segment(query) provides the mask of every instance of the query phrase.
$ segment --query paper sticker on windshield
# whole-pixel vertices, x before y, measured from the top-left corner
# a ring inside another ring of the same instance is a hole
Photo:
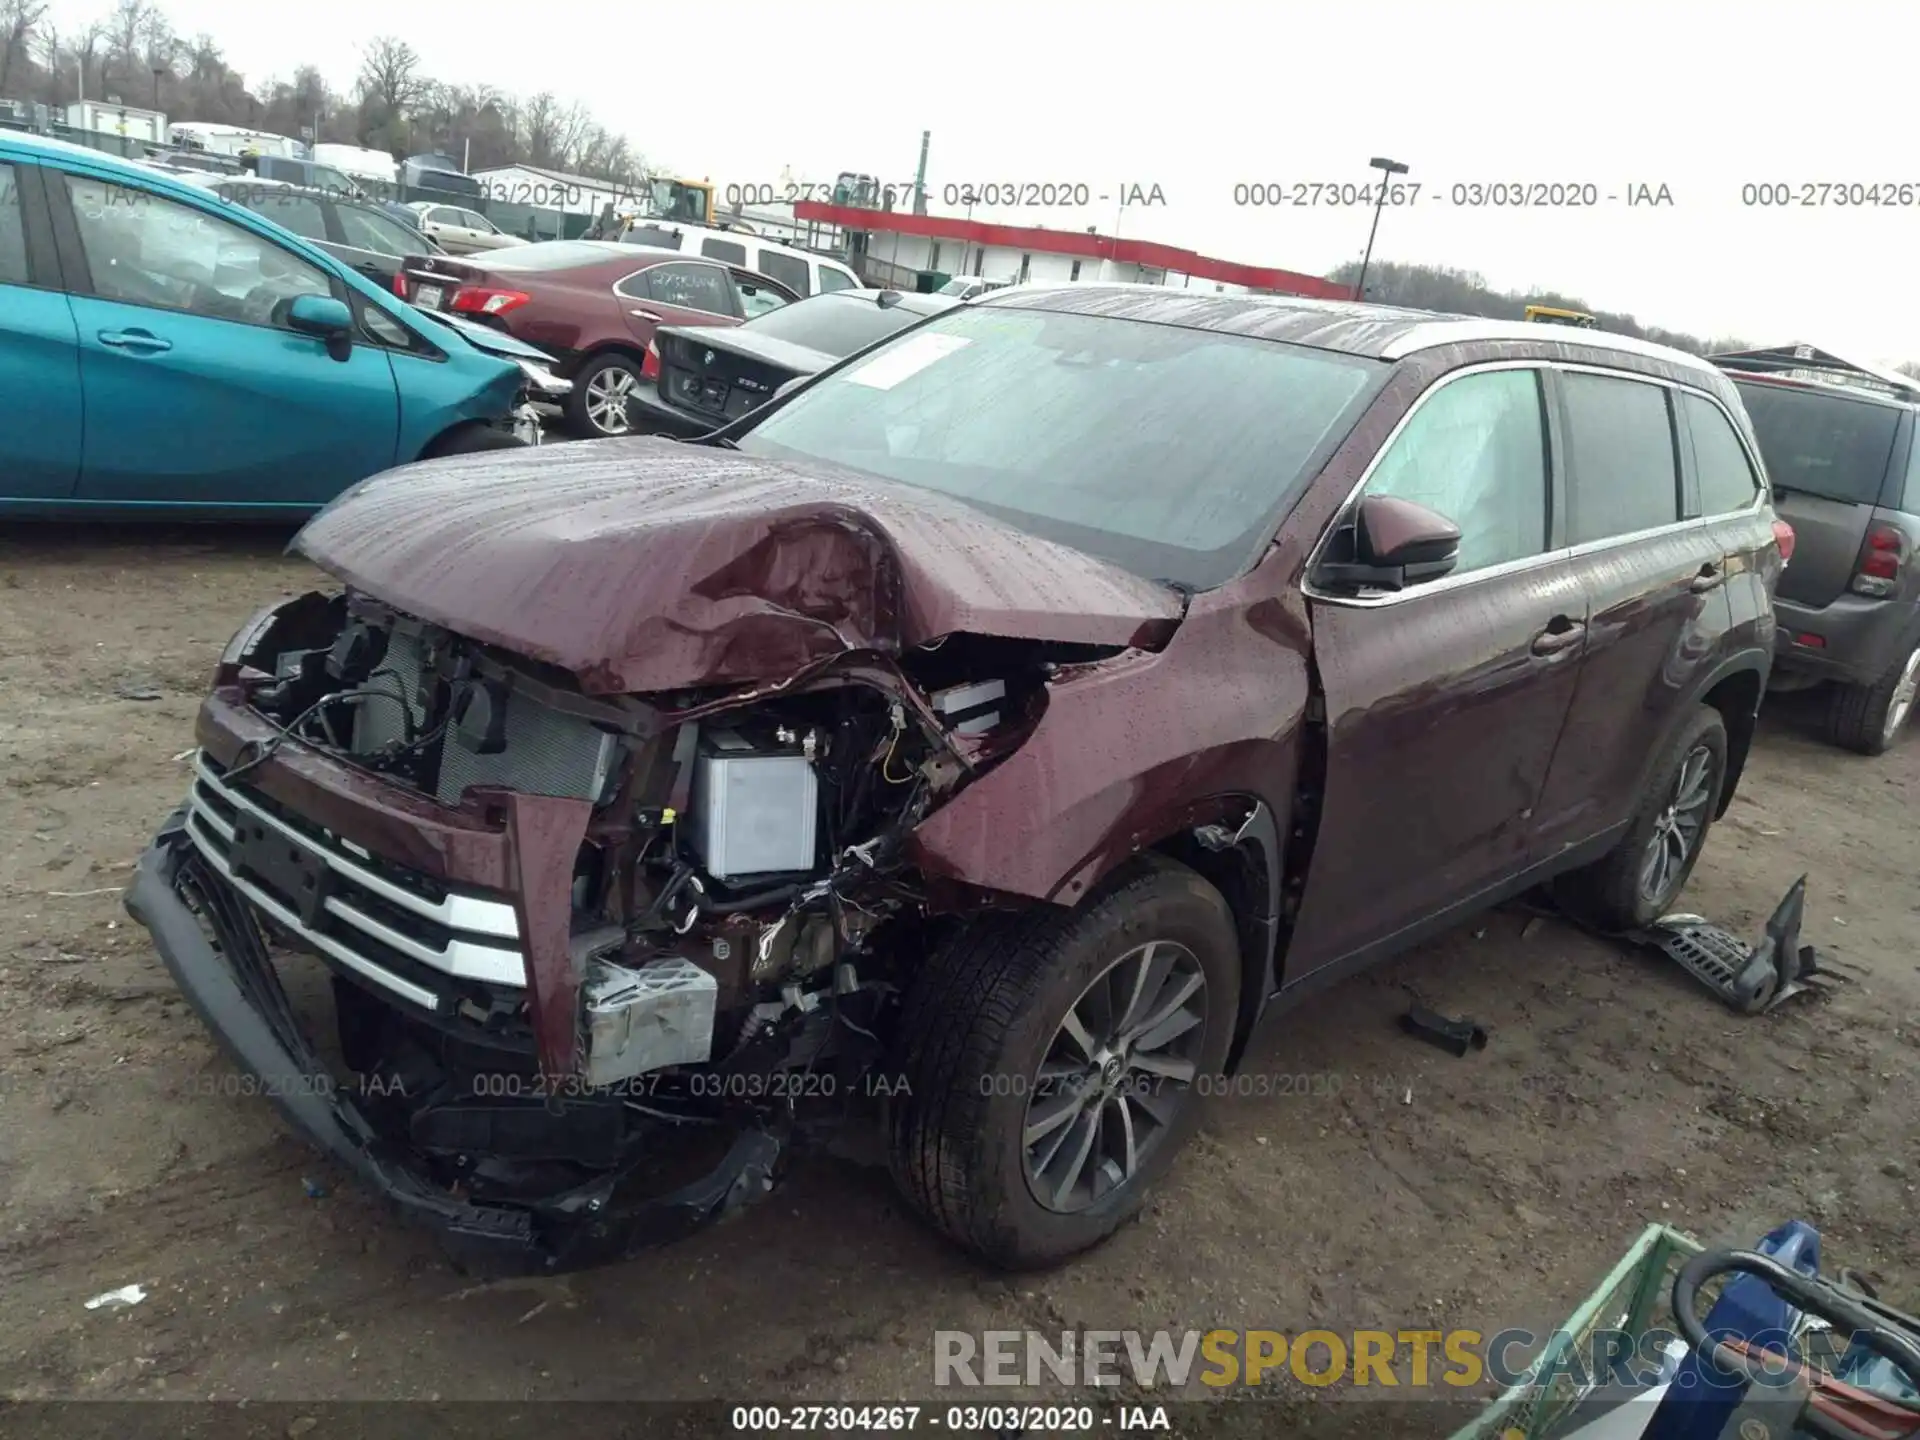
[[[845,378],[853,383],[880,390],[889,390],[946,356],[956,352],[971,343],[969,338],[945,334],[923,334],[905,340],[849,371]]]

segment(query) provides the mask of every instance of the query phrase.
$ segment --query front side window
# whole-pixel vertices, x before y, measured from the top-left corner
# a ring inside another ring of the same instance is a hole
[[[1542,555],[1547,548],[1549,515],[1546,435],[1539,374],[1530,370],[1505,370],[1468,375],[1441,385],[1414,412],[1377,464],[1366,492],[1416,502],[1453,522],[1462,534],[1455,575]]]
[[[745,318],[752,319],[769,314],[788,305],[788,298],[770,285],[758,284],[749,279],[741,278],[736,282],[736,289],[740,298],[741,308]]]
[[[1760,482],[1735,429],[1720,408],[1702,396],[1684,392],[1680,397],[1688,416],[1702,515],[1724,514],[1750,509],[1760,492]]]
[[[104,299],[259,325],[275,324],[281,302],[303,294],[330,295],[332,288],[327,274],[265,238],[183,204],[118,183],[69,174],[64,176],[95,294]]]
[[[377,253],[397,257],[408,257],[419,253],[422,248],[420,240],[404,227],[385,216],[357,205],[341,205],[336,209],[346,244]]]
[[[1681,517],[1674,433],[1666,387],[1646,382],[1567,371],[1560,376],[1564,394],[1568,469],[1568,545],[1581,545],[1672,524]]]
[[[11,164],[0,163],[0,284],[24,285],[29,283],[26,255],[21,195],[18,187],[15,168]]]
[[[955,309],[865,354],[856,364],[815,381],[735,441],[742,451],[788,461],[818,461],[894,484],[949,496],[1033,534],[1105,557],[1141,576],[1209,589],[1241,572],[1382,383],[1389,367],[1377,361],[1227,334],[1103,316],[970,306]]]
[[[819,269],[821,294],[840,290],[858,287],[858,281],[844,271],[824,264]]]
[[[467,228],[483,233],[499,233],[496,227],[484,216],[472,211],[462,210],[456,212],[459,217],[458,223]]]
[[[660,303],[714,314],[730,316],[735,313],[726,273],[716,266],[681,263],[668,263],[652,267],[645,274],[650,297]]]

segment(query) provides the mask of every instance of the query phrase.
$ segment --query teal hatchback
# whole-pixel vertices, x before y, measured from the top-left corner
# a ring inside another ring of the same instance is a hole
[[[522,445],[539,434],[529,404],[567,387],[549,374],[541,351],[479,327],[455,327],[410,306],[272,222],[204,188],[90,149],[35,136],[0,132],[0,408],[0,516],[302,517],[366,476],[414,460]]]

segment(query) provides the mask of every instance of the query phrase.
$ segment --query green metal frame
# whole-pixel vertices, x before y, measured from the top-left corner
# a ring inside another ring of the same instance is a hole
[[[1561,1358],[1584,1343],[1599,1329],[1618,1329],[1637,1337],[1645,1333],[1669,1294],[1674,1275],[1684,1262],[1704,1248],[1690,1236],[1656,1223],[1644,1231],[1606,1277],[1568,1319],[1519,1381],[1449,1440],[1545,1440],[1572,1416],[1584,1395],[1564,1374],[1541,1384],[1537,1376],[1560,1369]]]

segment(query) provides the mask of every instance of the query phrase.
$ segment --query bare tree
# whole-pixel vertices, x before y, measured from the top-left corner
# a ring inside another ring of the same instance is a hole
[[[106,47],[102,70],[102,92],[112,87],[108,77],[108,64],[112,66],[112,73],[122,85],[130,84],[143,63],[141,56],[142,37],[148,25],[150,8],[146,0],[119,0],[119,4],[106,24]]]
[[[377,103],[389,116],[402,117],[422,99],[430,83],[420,74],[420,58],[410,45],[393,37],[380,37],[371,42],[365,53],[358,79],[358,85],[362,100]]]
[[[0,0],[0,48],[0,79],[0,93],[5,91],[16,57],[31,61],[27,52],[36,30],[46,15],[48,6],[43,0]]]

